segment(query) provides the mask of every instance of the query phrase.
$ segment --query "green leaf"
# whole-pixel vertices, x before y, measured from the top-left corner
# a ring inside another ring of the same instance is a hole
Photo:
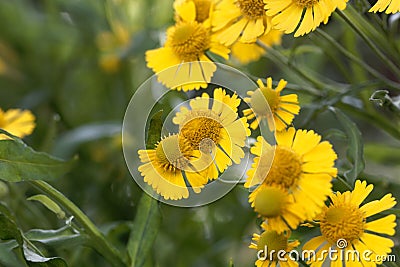
[[[365,168],[365,163],[363,153],[363,145],[361,133],[355,123],[342,112],[340,110],[330,106],[330,109],[341,124],[342,125],[347,136],[348,142],[347,157],[349,161],[353,166],[351,169],[344,172],[344,175],[348,182],[352,183],[353,185],[358,176]]]
[[[143,193],[141,198],[139,204],[134,222],[132,227],[132,231],[128,243],[127,248],[128,252],[131,262],[131,267],[142,267],[144,264],[150,252],[157,234],[160,225],[161,219],[160,211],[159,210],[158,201],[145,193]]]
[[[39,255],[35,252],[26,246],[24,246],[24,255],[26,260],[29,267],[67,267],[66,263],[63,259],[56,257],[49,258]]]
[[[71,162],[66,162],[42,152],[37,152],[17,139],[18,140],[0,140],[0,179],[10,182],[14,182],[34,180],[53,180],[65,174],[71,168]]]
[[[11,240],[13,241],[5,242],[0,242],[0,266],[24,267],[26,266],[26,265],[22,263],[22,259],[19,259],[16,254],[15,252],[16,248],[18,252],[22,253],[20,249],[20,248],[15,240]]]
[[[75,247],[87,243],[88,237],[77,232],[73,230],[70,226],[67,225],[59,229],[54,230],[50,230],[34,229],[30,230],[23,235],[31,241],[34,241],[51,246],[59,248]]]
[[[400,116],[400,97],[393,98],[389,96],[389,91],[385,90],[376,90],[371,96],[369,100],[376,103],[381,106],[386,108],[395,113]]]
[[[64,219],[65,217],[65,213],[60,207],[60,206],[48,197],[46,195],[40,194],[28,198],[27,200],[32,200],[37,201],[41,203],[50,210],[56,214],[59,219]]]
[[[151,149],[155,147],[156,144],[160,141],[162,128],[163,123],[162,118],[163,110],[161,110],[156,113],[153,116],[150,121],[148,131],[146,145],[147,149]]]
[[[14,221],[13,221],[4,214],[0,212],[0,239],[3,240],[10,240],[15,239],[20,245],[23,243],[23,239],[20,231]]]

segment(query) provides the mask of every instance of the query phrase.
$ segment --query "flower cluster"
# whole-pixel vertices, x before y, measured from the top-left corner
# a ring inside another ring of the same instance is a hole
[[[310,240],[303,246],[303,250],[314,251],[316,256],[306,259],[311,266],[320,266],[325,262],[335,266],[343,261],[350,267],[358,260],[351,258],[328,258],[328,251],[334,249],[345,252],[349,250],[355,250],[362,254],[366,251],[370,253],[368,258],[362,259],[363,265],[374,266],[381,263],[380,259],[389,254],[394,244],[392,240],[375,234],[395,235],[396,216],[391,214],[379,219],[370,219],[370,217],[393,207],[397,203],[390,193],[377,201],[373,201],[362,206],[361,204],[373,189],[373,185],[367,186],[366,182],[356,181],[354,191],[332,193],[332,179],[337,176],[337,169],[333,166],[337,156],[329,141],[321,141],[321,136],[313,131],[296,129],[289,125],[293,119],[294,114],[298,114],[299,108],[296,95],[279,96],[279,92],[285,87],[285,81],[281,80],[276,89],[272,90],[272,80],[267,78],[267,88],[259,81],[260,88],[248,95],[252,97],[246,100],[252,108],[245,111],[249,118],[262,118],[263,114],[257,106],[263,100],[269,104],[273,117],[266,116],[270,126],[274,121],[277,126],[275,133],[275,144],[268,142],[260,135],[257,140],[250,152],[255,155],[251,169],[247,173],[247,180],[244,186],[253,190],[249,196],[249,201],[254,210],[263,220],[261,227],[263,231],[261,235],[253,234],[253,241],[249,247],[259,251],[256,266],[260,267],[275,266],[298,266],[297,262],[287,253],[281,254],[285,257],[277,257],[279,251],[290,252],[300,245],[298,240],[289,240],[292,231],[304,223],[312,222],[311,226],[319,226],[321,235]],[[347,246],[340,247],[337,242],[343,239]],[[253,128],[257,127],[258,122],[250,124]],[[275,251],[275,254],[268,254],[268,251]],[[331,204],[326,205],[328,199]]]

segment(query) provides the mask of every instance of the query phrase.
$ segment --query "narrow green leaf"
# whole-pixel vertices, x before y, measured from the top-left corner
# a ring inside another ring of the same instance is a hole
[[[156,113],[153,116],[150,121],[148,131],[146,145],[147,149],[149,149],[154,148],[156,144],[160,141],[162,128],[163,123],[162,118],[163,110],[161,110]]]
[[[51,211],[55,213],[59,219],[64,219],[65,217],[65,213],[60,207],[60,206],[48,197],[46,195],[40,194],[38,195],[32,196],[27,199],[27,200],[31,200],[40,202],[41,203]]]
[[[48,258],[37,254],[37,253],[30,249],[26,246],[24,246],[24,255],[27,263],[29,267],[67,267],[67,265],[65,261],[61,258],[57,257]]]
[[[31,229],[23,235],[31,241],[40,242],[40,243],[59,248],[75,247],[84,244],[88,241],[88,237],[77,232],[70,227],[67,225],[59,229],[53,230]]]
[[[139,203],[132,229],[132,230],[127,247],[128,252],[131,262],[131,267],[142,267],[146,260],[152,247],[158,231],[160,224],[161,220],[161,216],[159,210],[158,201],[145,193],[143,193]]]
[[[10,182],[14,182],[34,180],[53,180],[65,174],[71,168],[71,162],[66,162],[42,152],[37,152],[19,140],[0,140],[0,179]]]
[[[23,243],[23,239],[20,231],[15,223],[3,213],[0,213],[0,239],[3,240],[10,240],[15,239],[20,245]]]
[[[393,98],[389,96],[389,91],[385,90],[376,90],[371,96],[369,100],[376,103],[381,106],[386,108],[398,115],[400,115],[400,97],[393,97]]]
[[[330,106],[330,109],[341,124],[342,125],[347,136],[348,142],[347,157],[349,161],[353,166],[351,169],[344,172],[345,177],[349,183],[354,184],[355,181],[360,173],[364,170],[365,164],[363,153],[363,145],[361,133],[355,123],[342,112],[338,109]]]
[[[21,267],[25,267],[26,265],[22,263],[22,259],[18,258],[14,251],[17,248],[19,253],[20,252],[20,248],[15,240],[11,240],[13,241],[5,242],[0,242],[0,266],[6,266]]]

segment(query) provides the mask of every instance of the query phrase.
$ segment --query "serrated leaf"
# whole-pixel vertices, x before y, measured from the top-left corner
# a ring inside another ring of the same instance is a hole
[[[157,200],[151,197],[145,193],[143,193],[141,198],[139,204],[136,214],[137,214],[133,223],[132,230],[127,247],[128,252],[131,262],[131,267],[142,267],[146,260],[152,247],[158,231],[160,225],[161,219]]]
[[[365,167],[365,163],[363,153],[363,143],[361,133],[355,123],[342,112],[336,108],[330,107],[330,109],[341,124],[342,125],[347,136],[348,143],[347,156],[349,162],[353,165],[351,169],[344,172],[344,175],[348,182],[354,184],[355,180],[357,179],[359,174],[363,171]]]
[[[23,235],[31,241],[35,241],[51,246],[59,248],[68,247],[72,247],[84,244],[88,240],[86,236],[79,233],[73,230],[70,226],[67,225],[59,229],[54,230],[50,230],[34,229],[30,230]]]
[[[36,201],[40,202],[41,203],[47,208],[51,211],[56,214],[59,219],[64,219],[65,217],[65,213],[60,207],[60,206],[48,197],[46,195],[40,194],[28,198],[27,200]]]
[[[147,149],[151,149],[155,147],[156,144],[160,141],[162,129],[163,122],[162,119],[163,110],[160,110],[152,116],[149,125],[147,137],[146,144]]]
[[[56,257],[49,258],[39,255],[35,252],[26,246],[23,247],[23,248],[26,261],[29,267],[66,267],[68,266],[64,260],[62,258]]]
[[[0,140],[0,179],[10,182],[14,182],[34,180],[53,180],[65,174],[71,168],[71,162],[66,162],[60,159],[51,156],[51,155],[41,152],[37,152],[19,140]]]

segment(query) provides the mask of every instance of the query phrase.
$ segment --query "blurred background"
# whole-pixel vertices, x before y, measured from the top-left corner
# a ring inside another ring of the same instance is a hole
[[[128,239],[130,224],[136,215],[136,208],[142,192],[130,176],[122,154],[120,131],[125,110],[137,87],[154,73],[146,67],[144,56],[146,50],[159,47],[163,32],[173,21],[173,0],[15,0],[0,2],[0,108],[4,110],[11,108],[30,109],[35,114],[37,126],[33,134],[24,140],[35,149],[66,159],[77,158],[76,163],[69,174],[51,183],[82,209],[118,248],[123,249]],[[205,207],[186,209],[161,204],[162,224],[146,266],[229,266],[231,259],[236,266],[253,266],[256,254],[248,248],[252,234],[259,231],[259,221],[247,202],[248,191],[238,185],[233,191],[220,200]],[[376,199],[391,191],[400,200],[400,142],[359,117],[349,114],[361,130],[365,147],[366,168],[361,177],[376,185],[376,189],[369,199]],[[283,51],[330,79],[343,83],[355,78],[358,68],[340,69],[341,56],[330,50],[329,44],[313,39],[312,33],[309,37],[294,39],[290,36],[285,36],[282,45]],[[0,181],[0,200],[11,208],[21,229],[25,231],[32,229],[55,229],[65,225],[65,221],[60,219],[38,203],[26,201],[26,198],[39,192],[25,183],[7,184]],[[315,111],[315,101],[324,101],[301,91],[293,90],[299,94],[302,111],[293,124],[299,128],[314,129],[332,142],[339,155],[338,166],[346,168],[346,143],[331,113],[323,110]],[[70,266],[110,266],[103,257],[84,245],[66,245],[57,247],[45,247],[49,255],[63,257]],[[287,69],[278,67],[266,57],[256,62],[243,66],[232,60],[229,64],[257,77],[271,76],[277,81],[282,78],[301,87],[307,85]],[[334,21],[323,28],[335,38],[346,41],[348,45],[364,55],[367,61],[374,62],[375,58],[364,51],[365,47],[359,43],[353,33],[338,23]],[[316,233],[301,228],[295,235],[302,241]],[[391,120],[393,115],[371,104],[370,108]],[[359,105],[356,98],[349,96],[343,101],[354,105]],[[394,238],[396,243],[395,254],[400,255],[398,233]],[[343,186],[335,181],[335,189],[344,190]],[[359,74],[358,78],[361,82],[365,77]]]

